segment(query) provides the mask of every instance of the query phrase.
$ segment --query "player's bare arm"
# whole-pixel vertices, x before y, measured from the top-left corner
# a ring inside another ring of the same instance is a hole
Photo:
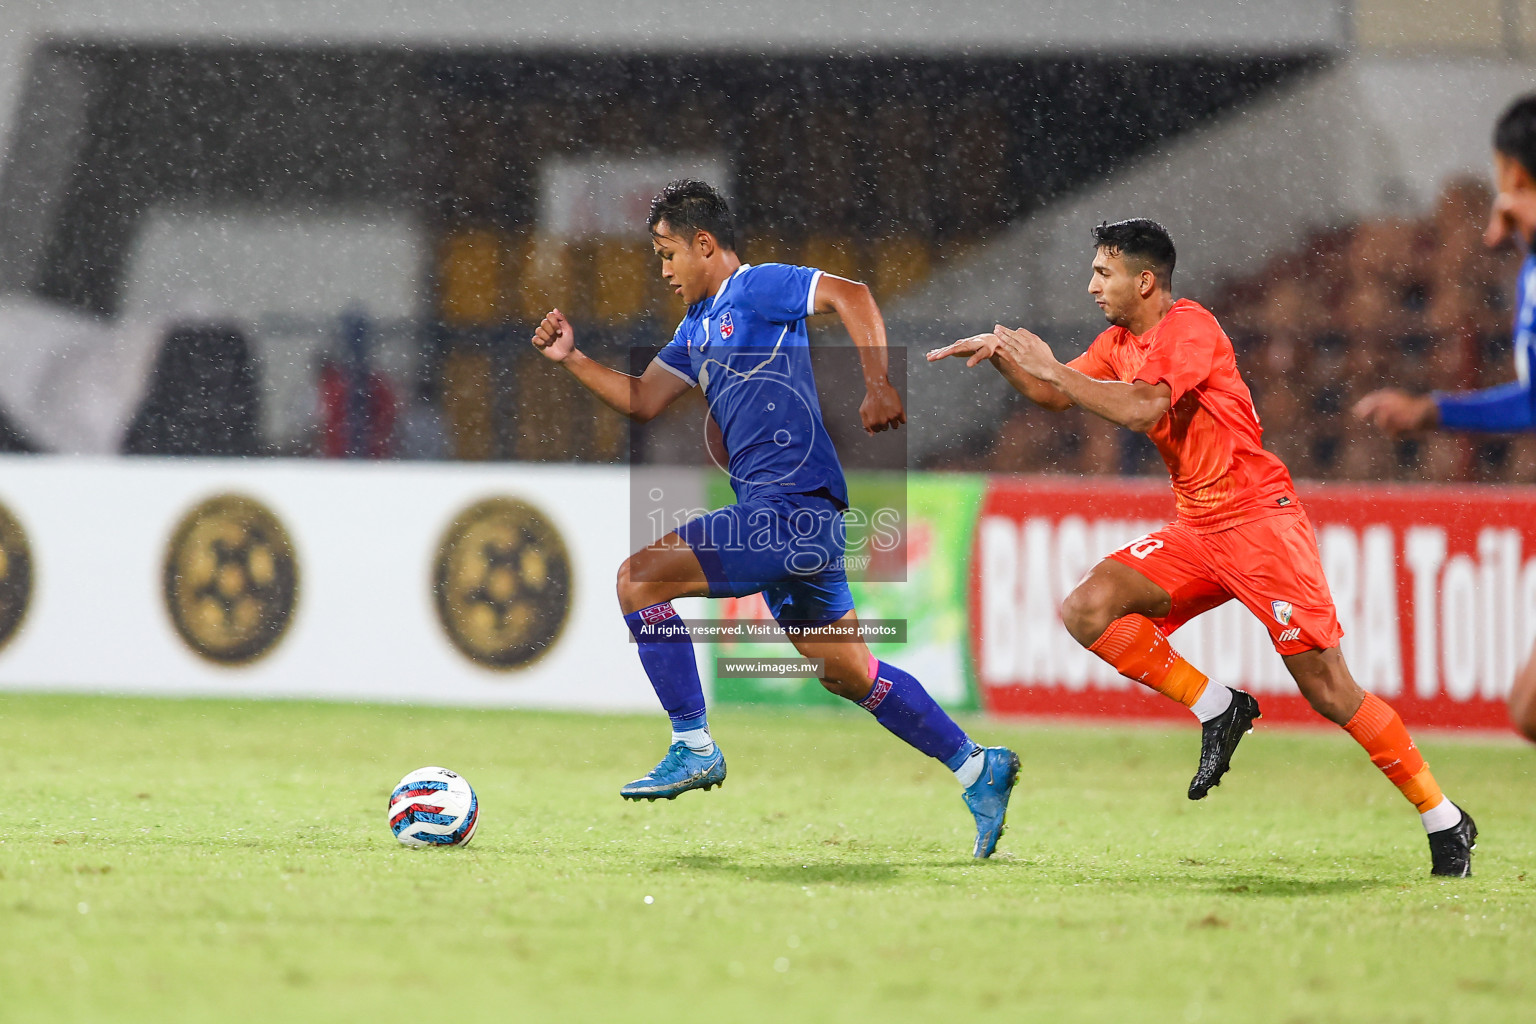
[[[562,365],[609,407],[637,422],[647,422],[688,391],[692,385],[653,362],[639,378],[594,361],[575,347],[575,330],[563,314],[556,308],[547,314],[533,335],[532,343],[547,358]]]
[[[1058,390],[1072,403],[1109,421],[1141,433],[1149,432],[1167,412],[1171,404],[1171,389],[1164,383],[1105,381],[1090,377],[1056,359],[1049,346],[1038,336],[1022,328],[1012,329],[997,325],[993,332],[1001,341],[1000,355],[1024,373]]]
[[[837,313],[858,350],[866,391],[860,406],[861,421],[866,432],[871,434],[895,428],[907,421],[899,394],[889,382],[887,344],[884,320],[867,285],[824,273],[817,282],[813,309],[818,313]]]
[[[1359,400],[1352,409],[1353,415],[1387,433],[1393,435],[1432,429],[1439,425],[1440,419],[1438,406],[1429,394],[1415,395],[1398,388],[1384,388],[1368,394]]]
[[[1035,404],[1052,411],[1062,411],[1072,406],[1072,400],[1057,388],[1025,372],[1014,362],[1008,358],[1001,339],[994,333],[986,333],[958,340],[949,345],[929,351],[926,355],[927,362],[936,362],[946,358],[966,357],[966,368],[973,368],[983,361],[989,361],[1011,386]]]
[[[1110,421],[1143,433],[1150,431],[1171,406],[1171,389],[1166,385],[1096,379],[1058,361],[1044,341],[1030,331],[996,326],[991,334],[965,340],[930,354],[930,361],[969,352],[968,365],[975,365],[983,351],[1015,388],[1044,407],[1058,409],[1076,404]],[[1140,254],[1130,259],[1116,245],[1099,245],[1093,263],[1089,291],[1109,322],[1140,337],[1165,318],[1173,304],[1171,289],[1172,257],[1165,266]]]

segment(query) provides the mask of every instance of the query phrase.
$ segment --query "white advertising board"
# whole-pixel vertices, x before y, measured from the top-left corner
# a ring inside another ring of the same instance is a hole
[[[0,456],[0,500],[24,536],[32,586],[19,621],[0,650],[0,689],[264,697],[301,697],[520,707],[654,710],[657,706],[618,612],[613,580],[628,549],[626,472],[623,468],[205,459],[104,458]],[[467,597],[467,629],[509,636],[518,616],[535,619],[533,646],[497,667],[476,660],[450,638],[434,592],[445,538],[463,529],[467,509],[497,497],[535,515],[531,525],[490,524],[491,533],[467,533],[470,571],[454,584]],[[271,539],[239,542],[241,526],[214,518],[182,530],[190,511],[221,495],[243,496],[281,524],[294,570],[290,613],[266,646],[253,655],[216,628],[226,619],[239,632],[262,605],[241,593],[271,582],[282,568]],[[533,538],[512,556],[513,570],[493,579],[495,532]],[[557,576],[569,602],[517,605]],[[179,627],[168,596],[178,586],[190,595]],[[198,629],[212,630],[211,647],[197,653]],[[486,577],[477,602],[473,572]],[[12,550],[6,563],[13,574],[21,562]],[[187,540],[173,556],[173,537]]]

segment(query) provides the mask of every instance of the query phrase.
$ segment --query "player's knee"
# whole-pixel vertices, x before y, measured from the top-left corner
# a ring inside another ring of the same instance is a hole
[[[621,565],[616,576],[616,590],[620,606],[626,614],[656,602],[648,600],[645,583],[635,577],[634,556],[629,556]]]
[[[873,681],[869,676],[867,667],[861,667],[856,663],[856,659],[827,659],[818,680],[824,688],[835,695],[851,701],[862,700],[870,691]]]
[[[1070,634],[1085,647],[1094,643],[1108,627],[1113,619],[1111,600],[1103,588],[1084,583],[1075,589],[1064,599],[1060,610],[1063,623]]]

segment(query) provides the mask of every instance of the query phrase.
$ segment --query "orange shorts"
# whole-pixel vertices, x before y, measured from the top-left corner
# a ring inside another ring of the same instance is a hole
[[[1235,597],[1267,627],[1276,651],[1283,656],[1336,646],[1343,634],[1322,568],[1315,535],[1304,511],[1298,508],[1264,516],[1215,533],[1201,533],[1178,522],[1114,551],[1108,557],[1130,567],[1166,591],[1173,598],[1169,614],[1155,623],[1167,634],[1193,618]]]

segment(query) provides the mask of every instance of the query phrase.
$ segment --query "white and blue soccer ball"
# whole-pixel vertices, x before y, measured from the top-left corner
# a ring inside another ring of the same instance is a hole
[[[427,766],[408,773],[393,790],[389,801],[388,821],[393,834],[403,844],[414,847],[435,846],[461,846],[471,842],[478,823],[478,802],[473,789],[463,777],[442,767]]]

